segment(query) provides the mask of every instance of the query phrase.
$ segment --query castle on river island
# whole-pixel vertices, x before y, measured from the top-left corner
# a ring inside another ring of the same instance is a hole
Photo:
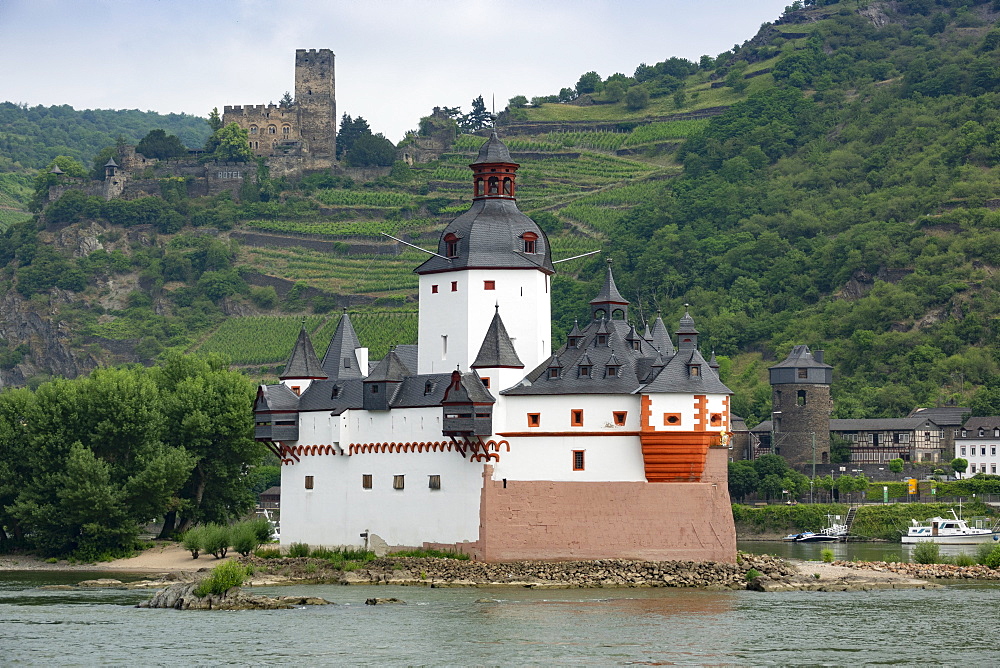
[[[259,387],[255,403],[256,438],[269,444],[282,462],[282,542],[354,546],[376,536],[393,546],[451,547],[485,560],[596,558],[735,561],[736,545],[727,481],[731,391],[720,381],[714,361],[699,353],[696,323],[687,312],[678,324],[676,345],[660,318],[641,332],[629,321],[629,302],[618,292],[609,263],[603,288],[590,302],[590,317],[553,346],[551,339],[551,284],[554,268],[546,234],[515,205],[517,165],[494,132],[473,163],[473,204],[442,231],[436,251],[419,268],[419,329],[417,346],[399,346],[372,365],[346,313],[321,360],[303,328],[278,383]]]

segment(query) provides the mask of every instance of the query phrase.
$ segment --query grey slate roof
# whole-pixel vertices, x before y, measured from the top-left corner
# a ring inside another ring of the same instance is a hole
[[[418,346],[415,344],[404,344],[395,346],[393,349],[398,357],[408,369],[418,369]]]
[[[616,286],[613,275],[610,259],[607,264],[607,269],[604,283],[601,290],[597,296],[589,302],[593,305],[606,303],[627,305],[630,303],[621,295]]]
[[[281,383],[272,385],[260,385],[254,407],[255,412],[266,411],[291,411],[298,410],[300,397],[294,393],[291,389]]]
[[[963,417],[971,412],[971,408],[956,406],[942,406],[940,407],[916,408],[909,413],[908,417],[922,417],[930,419],[940,426],[959,426],[963,424]]]
[[[334,379],[362,378],[363,374],[354,349],[361,347],[349,315],[345,312],[339,322],[322,361],[322,369],[329,378]]]
[[[495,398],[483,385],[482,380],[476,371],[465,373],[453,372],[448,378],[442,403],[474,403],[478,404],[495,403]],[[453,383],[458,373],[458,383]]]
[[[639,389],[644,393],[665,392],[678,392],[698,394],[732,394],[731,390],[722,383],[716,372],[704,359],[698,349],[689,349],[680,351],[668,360],[665,367],[651,382]],[[696,376],[691,374],[691,369],[696,366],[699,372]]]
[[[300,397],[296,397],[289,389],[287,393],[298,400],[298,411],[330,411],[332,415],[339,415],[348,409],[359,410],[363,407],[364,382],[359,379],[350,379],[342,381],[324,380],[314,381]],[[407,376],[395,385],[390,402],[390,408],[436,407],[441,405],[451,379],[451,373],[442,373]],[[463,386],[466,392],[475,397],[476,403],[490,403],[495,401],[492,395],[486,390],[477,374],[470,372],[463,374]],[[265,386],[269,392],[278,386]]]
[[[118,165],[115,161],[113,157],[108,160],[108,162],[103,166],[108,167],[118,167]]]
[[[471,268],[535,268],[548,273],[554,273],[549,242],[543,230],[533,221],[519,210],[514,199],[478,199],[473,202],[469,210],[462,214],[446,226],[439,239],[438,254],[443,256],[447,254],[445,235],[454,234],[458,239],[457,257],[448,258],[432,256],[414,271],[420,274]],[[536,254],[523,253],[524,244],[521,238],[528,231],[538,236],[535,242]]]
[[[284,379],[293,379],[328,378],[314,351],[313,346],[304,326],[300,330],[298,337],[291,353],[279,378]]]
[[[801,368],[810,367],[815,367],[827,369],[833,369],[830,365],[817,361],[806,345],[796,345],[785,360],[770,367],[770,369],[789,367]]]
[[[905,431],[922,430],[926,428],[937,429],[938,425],[929,419],[919,418],[887,418],[865,419],[830,419],[830,430],[834,432],[843,431]]]
[[[355,379],[337,380],[330,379],[313,381],[308,388],[304,391],[299,399],[299,410],[304,411],[313,411],[322,410],[329,411],[334,415],[339,415],[345,410],[362,408],[363,402],[363,383],[361,379]]]
[[[996,416],[988,416],[984,417],[972,417],[967,420],[963,426],[963,428],[970,432],[968,438],[978,438],[978,429],[983,428],[991,433],[987,435],[992,437],[992,430],[996,428],[1000,428],[1000,417]]]
[[[499,139],[495,130],[494,130],[487,142],[482,145],[476,159],[470,164],[499,163],[515,164],[506,145]]]
[[[472,365],[473,368],[523,368],[524,365],[519,358],[510,339],[497,308],[495,314],[476,358]]]
[[[659,313],[650,330],[650,336],[648,339],[654,348],[660,352],[665,356],[670,356],[674,354],[675,350],[668,331]]]
[[[400,382],[412,374],[393,349],[386,355],[372,371],[370,375],[365,379],[365,382]]]

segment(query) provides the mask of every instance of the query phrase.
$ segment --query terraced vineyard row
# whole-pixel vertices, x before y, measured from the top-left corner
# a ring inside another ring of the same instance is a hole
[[[427,256],[417,251],[408,250],[398,256],[374,255],[337,256],[317,251],[295,248],[284,249],[260,248],[245,248],[244,252],[249,262],[263,273],[295,281],[303,281],[312,287],[338,294],[357,294],[375,296],[388,296],[392,294],[408,295],[417,292],[417,278],[413,271]]]
[[[258,220],[248,221],[244,224],[250,228],[274,232],[299,233],[339,236],[367,236],[378,237],[382,232],[395,235],[402,229],[422,226],[430,224],[435,221],[428,219],[393,219],[391,220],[332,221],[270,220]]]
[[[291,351],[303,323],[301,316],[251,316],[227,319],[197,348],[198,352],[223,354],[235,365],[268,365],[284,363]],[[417,329],[417,312],[370,311],[350,314],[361,344],[369,348],[371,359],[379,359],[387,353],[391,346],[416,343]],[[305,324],[318,355],[321,359],[342,315],[337,314],[330,316],[311,316],[306,318]]]
[[[331,189],[317,191],[316,198],[321,202],[328,205],[388,207],[397,207],[410,206],[416,204],[416,197],[407,194],[382,191]]]

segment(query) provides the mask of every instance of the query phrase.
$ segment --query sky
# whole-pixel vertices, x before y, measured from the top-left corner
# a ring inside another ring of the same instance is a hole
[[[294,92],[294,50],[328,48],[336,54],[337,113],[365,117],[372,129],[397,142],[436,106],[471,108],[471,100],[479,95],[500,111],[514,95],[536,96],[555,94],[563,87],[573,87],[582,73],[595,69],[603,78],[618,71],[630,75],[640,63],[652,64],[674,56],[696,60],[703,54],[716,55],[754,36],[762,23],[777,19],[788,0],[396,0],[0,0],[0,100],[46,106],[68,104],[78,109],[130,109],[207,116],[214,106],[278,103],[285,91]]]

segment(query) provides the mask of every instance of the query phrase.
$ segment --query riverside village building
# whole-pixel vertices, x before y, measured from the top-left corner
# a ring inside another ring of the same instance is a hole
[[[282,543],[340,546],[380,539],[388,545],[458,549],[482,560],[619,558],[735,561],[735,534],[727,485],[730,390],[719,380],[716,364],[699,353],[696,323],[687,312],[680,321],[675,345],[661,318],[641,331],[629,320],[629,305],[616,288],[610,265],[601,291],[590,302],[590,317],[560,341],[551,341],[551,280],[555,271],[546,234],[515,205],[517,165],[494,132],[472,164],[474,198],[470,209],[445,226],[436,251],[419,268],[419,329],[417,346],[399,346],[371,365],[346,313],[321,360],[303,328],[277,385],[260,385],[255,402],[256,438],[269,444],[282,461]]]

